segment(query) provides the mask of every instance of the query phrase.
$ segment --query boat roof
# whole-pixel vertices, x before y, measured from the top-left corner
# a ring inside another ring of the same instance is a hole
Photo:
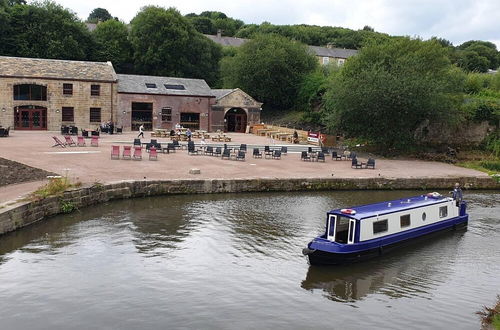
[[[369,204],[351,207],[347,209],[356,211],[356,214],[346,214],[342,212],[343,208],[331,210],[328,214],[336,214],[346,216],[355,219],[360,219],[386,214],[422,207],[442,203],[451,200],[451,198],[439,194],[431,193],[412,197]]]

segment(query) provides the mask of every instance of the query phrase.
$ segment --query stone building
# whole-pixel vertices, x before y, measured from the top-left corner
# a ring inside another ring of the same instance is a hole
[[[211,127],[213,131],[219,129],[228,132],[245,132],[247,126],[260,123],[260,115],[262,103],[258,102],[241,90],[237,88],[238,89],[213,89],[212,93],[216,98],[216,103],[212,106]]]
[[[117,102],[117,81],[115,71],[110,63],[24,58],[0,56],[0,125],[18,130],[59,130],[61,125],[73,125],[81,129],[95,129],[103,122],[114,121],[115,110]]]
[[[159,129],[174,129],[177,123],[192,130],[200,130],[212,131],[221,130],[233,132],[246,132],[246,126],[260,122],[261,103],[257,102],[251,97],[239,89],[212,90],[203,79],[188,79],[182,78],[118,74],[118,112],[116,116],[117,126],[121,126],[127,129],[137,130],[142,123],[146,130]]]

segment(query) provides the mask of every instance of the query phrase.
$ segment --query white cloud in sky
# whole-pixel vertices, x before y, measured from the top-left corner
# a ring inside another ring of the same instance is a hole
[[[500,49],[500,0],[494,0],[371,0],[285,0],[279,1],[267,0],[210,0],[178,0],[164,1],[160,0],[134,1],[88,0],[84,2],[80,0],[55,0],[60,4],[76,12],[81,19],[86,19],[91,10],[98,7],[106,8],[112,15],[129,22],[144,5],[154,5],[177,8],[182,14],[197,13],[208,10],[213,11],[220,11],[233,18],[240,19],[246,23],[260,23],[267,21],[273,24],[307,24],[337,26],[360,30],[367,24],[377,31],[397,35],[419,36],[425,39],[435,36],[450,40],[456,45],[468,40],[486,40],[494,42]]]

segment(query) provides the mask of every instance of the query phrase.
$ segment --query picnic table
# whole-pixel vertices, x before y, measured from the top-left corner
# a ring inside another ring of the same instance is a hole
[[[265,133],[272,130],[270,129],[258,129],[257,131],[257,135],[261,136],[265,136],[267,134]]]

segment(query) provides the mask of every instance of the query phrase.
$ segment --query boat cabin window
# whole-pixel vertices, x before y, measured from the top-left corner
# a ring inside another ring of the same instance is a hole
[[[425,221],[426,219],[426,213],[424,213],[426,212],[422,213],[422,220]]]
[[[347,243],[349,226],[349,218],[342,216],[337,216],[336,226],[335,241],[335,242],[342,243]]]
[[[400,218],[400,226],[401,228],[410,226],[410,215],[408,214],[406,215],[402,215]]]
[[[350,220],[349,231],[349,238],[348,243],[354,243],[354,234],[355,226],[355,222],[354,220]]]
[[[388,220],[387,219],[383,220],[377,221],[373,223],[373,234],[377,234],[379,233],[388,231]]]
[[[442,218],[447,217],[447,206],[442,206],[444,207],[440,207],[439,210],[439,217]]]

